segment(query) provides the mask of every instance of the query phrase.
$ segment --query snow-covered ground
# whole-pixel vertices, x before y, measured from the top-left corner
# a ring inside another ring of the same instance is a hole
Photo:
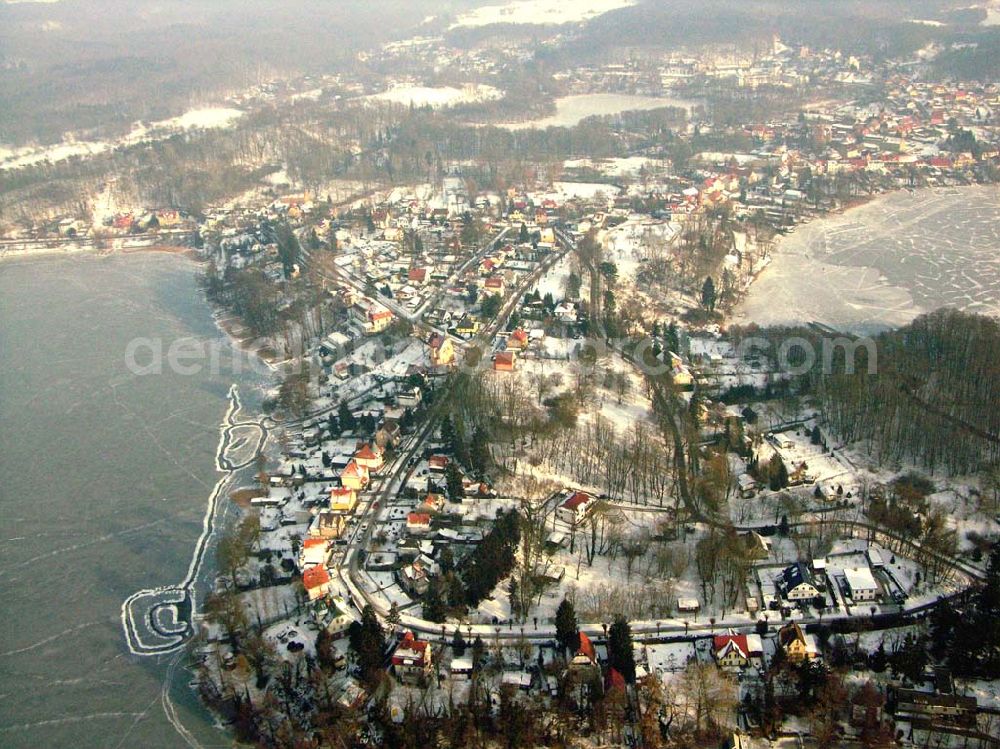
[[[383,92],[367,97],[369,100],[386,101],[403,105],[428,106],[439,108],[468,103],[497,100],[503,97],[502,92],[492,86],[481,84],[469,84],[461,88],[448,86],[438,87],[431,87],[412,85],[396,85]]]
[[[69,139],[53,146],[12,148],[0,146],[0,169],[15,169],[47,161],[56,162],[77,156],[92,156],[123,146],[161,139],[179,130],[228,128],[245,113],[240,110],[222,107],[205,107],[190,110],[179,116],[149,124],[137,123],[128,134],[114,141],[80,141]]]
[[[669,163],[664,160],[638,156],[630,157],[602,159],[595,160],[586,158],[572,159],[564,161],[564,167],[568,169],[592,169],[608,176],[615,177],[637,177],[644,167],[651,173],[664,170],[668,167]]]
[[[766,325],[799,324],[813,321],[860,333],[903,325],[922,313],[946,305],[977,313],[1000,316],[1000,187],[992,186],[924,190],[913,193],[901,191],[881,197],[864,206],[799,227],[796,233],[782,240],[770,266],[752,287],[749,296],[735,309],[734,322]]]
[[[459,16],[451,28],[470,27],[480,27],[495,24],[534,24],[538,25],[576,23],[586,21],[608,12],[633,5],[633,0],[574,0],[570,3],[565,0],[512,0],[506,4],[490,5],[481,7]]]
[[[514,130],[534,128],[543,129],[549,127],[573,127],[587,117],[619,114],[628,111],[643,111],[667,107],[677,107],[689,110],[697,103],[690,100],[671,98],[609,93],[595,93],[562,97],[555,100],[556,112],[552,115],[531,121],[500,124],[496,126]]]

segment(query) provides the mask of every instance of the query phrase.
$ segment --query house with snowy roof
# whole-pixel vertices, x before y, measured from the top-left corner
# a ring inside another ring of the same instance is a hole
[[[799,601],[812,599],[819,595],[815,580],[807,566],[800,561],[785,568],[779,577],[775,580],[775,584],[781,595],[790,601]]]
[[[304,570],[314,566],[322,566],[326,564],[329,551],[329,543],[327,539],[315,537],[313,538],[307,538],[303,540],[299,552],[299,567]]]
[[[356,460],[352,459],[347,466],[342,472],[340,476],[342,487],[354,490],[359,491],[365,488],[369,482],[370,478],[368,469],[360,465]]]
[[[557,517],[572,525],[582,522],[593,509],[596,504],[596,498],[586,492],[580,491],[576,491],[571,494],[556,510]]]
[[[411,631],[407,631],[393,653],[391,661],[392,667],[397,679],[404,684],[418,685],[430,677],[432,669],[432,651],[429,642],[417,640]]]
[[[712,650],[714,658],[719,667],[725,670],[739,670],[752,665],[758,667],[762,667],[763,649],[761,638],[755,634],[735,634],[731,631],[729,634],[714,636]]]
[[[855,603],[873,601],[879,596],[879,586],[868,566],[862,567],[845,568],[843,572],[848,595]]]

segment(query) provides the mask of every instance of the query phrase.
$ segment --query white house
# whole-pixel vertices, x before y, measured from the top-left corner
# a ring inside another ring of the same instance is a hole
[[[776,586],[781,594],[790,601],[808,600],[817,597],[819,593],[811,573],[806,565],[799,563],[788,566],[776,581]]]
[[[845,568],[843,572],[849,595],[854,602],[865,602],[875,600],[878,596],[879,588],[869,567],[857,567],[853,568]]]

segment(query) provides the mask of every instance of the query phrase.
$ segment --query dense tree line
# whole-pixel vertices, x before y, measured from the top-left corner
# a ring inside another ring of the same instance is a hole
[[[995,678],[1000,671],[1000,543],[995,543],[989,558],[986,579],[978,589],[964,595],[957,600],[943,602],[935,609],[931,622],[931,652],[938,659],[947,662],[956,674],[977,678]]]
[[[1000,362],[995,354],[1000,346],[1000,325],[990,318],[944,309],[922,316],[904,328],[876,337],[877,365],[875,373],[868,374],[867,355],[861,349],[853,373],[844,371],[844,359],[834,360],[834,372],[817,378],[824,412],[835,432],[847,442],[861,442],[882,462],[912,461],[931,473],[942,471],[951,474],[973,473],[1000,460],[1000,412],[994,406],[1000,399]]]

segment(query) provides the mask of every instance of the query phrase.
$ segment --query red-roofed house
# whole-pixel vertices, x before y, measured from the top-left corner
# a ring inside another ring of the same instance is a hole
[[[713,654],[717,664],[722,668],[728,670],[735,670],[744,668],[750,665],[760,665],[762,656],[762,644],[758,635],[731,634],[720,635],[713,637]]]
[[[365,324],[365,332],[368,334],[376,334],[385,330],[391,323],[393,319],[393,315],[391,311],[387,310],[380,310],[372,308],[367,311],[367,320]]]
[[[382,450],[378,447],[374,447],[366,443],[354,454],[354,461],[360,466],[374,473],[380,471],[384,464],[384,459]]]
[[[586,492],[576,491],[558,507],[556,511],[556,516],[568,523],[573,524],[580,523],[593,508],[595,504],[595,498]]]
[[[408,273],[408,280],[410,284],[422,285],[425,283],[427,272],[427,268],[411,268]]]
[[[433,455],[428,459],[429,469],[434,472],[441,473],[445,471],[450,461],[449,460],[448,456],[442,455]]]
[[[398,680],[405,684],[417,685],[424,681],[430,676],[432,668],[432,653],[430,643],[416,640],[412,632],[407,631],[393,653],[392,658],[392,666]]]
[[[357,461],[352,459],[347,466],[342,472],[340,477],[342,486],[356,491],[360,491],[368,484],[370,477],[367,468],[359,465]]]
[[[499,276],[492,276],[485,279],[484,284],[484,288],[487,293],[504,295],[505,291],[505,283],[503,278]]]
[[[329,593],[331,589],[332,581],[325,565],[317,565],[304,570],[302,579],[304,587],[311,601],[321,598]]]
[[[506,347],[508,350],[521,351],[528,347],[529,340],[529,336],[527,332],[520,328],[518,328],[511,333],[506,342]]]
[[[500,352],[495,355],[493,364],[494,371],[502,371],[509,372],[515,370],[516,362],[515,352],[511,351],[503,351],[505,352]]]
[[[406,527],[408,532],[415,533],[424,533],[430,530],[431,515],[427,513],[412,512],[408,514]]]

